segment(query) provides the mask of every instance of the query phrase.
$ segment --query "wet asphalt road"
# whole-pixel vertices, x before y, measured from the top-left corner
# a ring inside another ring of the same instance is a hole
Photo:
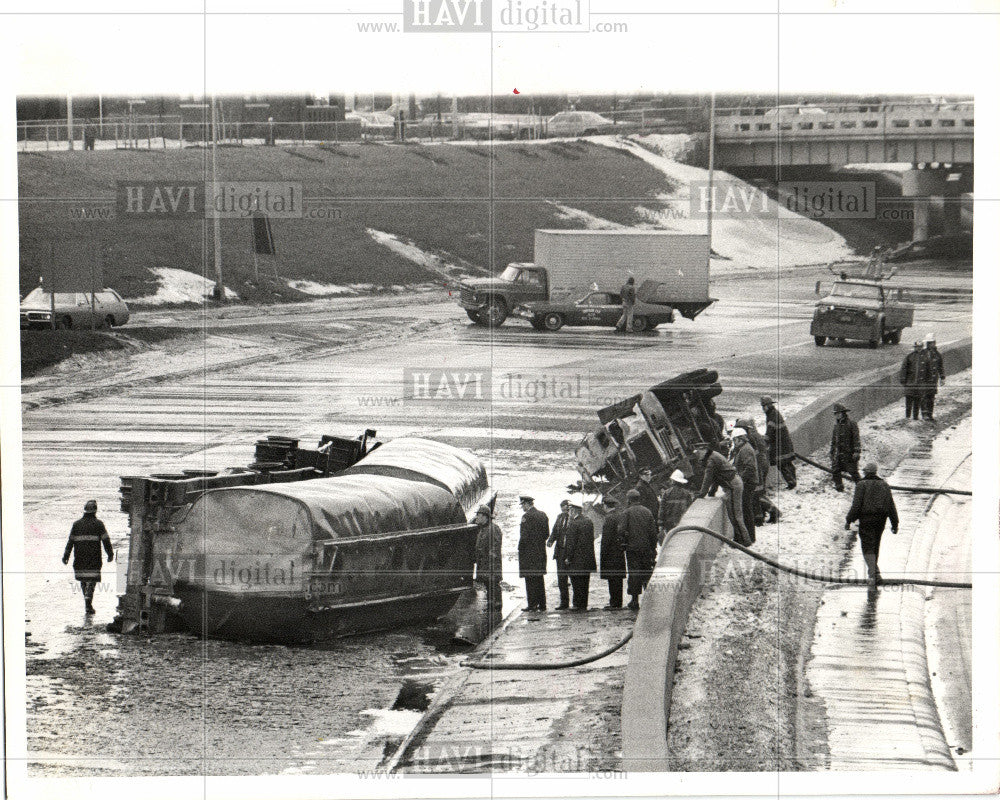
[[[94,622],[87,622],[72,573],[58,561],[70,526],[87,498],[96,497],[117,548],[124,544],[128,519],[118,511],[118,475],[247,464],[252,460],[253,441],[267,433],[354,435],[371,426],[386,440],[405,434],[429,436],[475,451],[485,460],[500,501],[508,582],[516,580],[516,493],[528,486],[552,519],[565,486],[576,479],[571,454],[581,434],[593,425],[597,408],[685,370],[708,365],[719,370],[725,391],[717,403],[724,417],[751,412],[760,420],[758,395],[769,392],[786,413],[802,406],[824,389],[903,358],[907,339],[933,329],[940,345],[970,335],[971,307],[964,305],[919,306],[915,328],[904,332],[904,347],[815,347],[808,330],[818,270],[797,275],[716,283],[712,291],[721,301],[693,323],[687,320],[632,338],[597,329],[566,329],[556,334],[539,333],[517,320],[494,332],[472,326],[454,303],[386,302],[367,312],[363,307],[288,315],[286,336],[297,341],[344,336],[355,322],[367,332],[364,342],[286,361],[274,356],[247,365],[105,393],[88,400],[29,410],[23,416],[29,764],[33,774],[205,774],[357,771],[374,767],[414,721],[415,710],[387,713],[404,683],[428,690],[455,670],[459,656],[439,631],[404,631],[343,640],[323,649],[253,647],[170,635],[148,643],[102,632],[115,607],[115,565],[106,565]],[[453,396],[421,400],[405,396],[413,374],[426,371]],[[490,383],[477,398],[468,375],[488,374]],[[257,332],[258,323],[228,319],[224,325]],[[206,356],[192,350],[192,369]],[[415,319],[430,323],[419,329],[410,327]]]

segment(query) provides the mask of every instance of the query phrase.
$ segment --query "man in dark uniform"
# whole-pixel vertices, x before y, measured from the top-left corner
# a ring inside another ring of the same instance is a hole
[[[614,498],[606,497],[603,502],[608,511],[603,522],[600,546],[600,577],[608,582],[609,602],[605,609],[620,609],[623,605],[623,584],[626,574],[626,563],[622,543],[620,525],[623,512],[618,508],[618,503]]]
[[[623,513],[620,525],[622,543],[627,564],[628,582],[627,590],[631,598],[628,608],[636,611],[639,607],[639,596],[649,582],[655,562],[657,542],[657,522],[649,511],[641,502],[637,491],[631,489],[626,496],[627,507]]]
[[[633,333],[634,308],[636,297],[635,278],[630,276],[620,290],[622,305],[622,314],[615,326],[617,331],[623,330],[628,333]]]
[[[101,550],[102,544],[107,556],[107,562],[113,561],[113,551],[109,536],[103,522],[97,518],[97,504],[95,500],[88,500],[85,504],[83,517],[73,523],[62,559],[63,563],[67,564],[72,553],[74,557],[73,567],[76,579],[80,582],[85,601],[85,612],[92,615],[95,611],[92,603],[96,585],[101,580]]]
[[[633,489],[639,493],[642,505],[649,509],[654,518],[657,518],[659,511],[659,502],[656,490],[652,484],[652,470],[647,467],[640,470],[640,477]]]
[[[590,574],[597,569],[594,547],[594,527],[590,519],[582,514],[580,505],[570,503],[570,519],[565,539],[565,548],[563,559],[573,591],[573,610],[586,611],[588,607]]]
[[[502,561],[501,556],[502,532],[493,521],[493,513],[488,505],[481,505],[477,510],[474,521],[479,528],[475,547],[476,569],[476,581],[484,584],[487,590],[487,606],[492,611],[502,608],[502,598],[500,584],[502,577]]]
[[[743,489],[741,501],[742,516],[749,540],[751,544],[755,542],[755,496],[759,480],[758,474],[756,453],[749,443],[746,431],[741,428],[734,428],[731,435],[733,446],[730,457],[740,479],[743,483]]]
[[[849,409],[839,403],[835,403],[833,409],[836,419],[832,432],[830,453],[834,484],[838,492],[844,492],[842,472],[846,471],[856,483],[860,478],[858,471],[861,449],[859,430],[857,424],[848,415]]]
[[[920,416],[921,394],[921,387],[923,383],[922,374],[924,359],[922,351],[922,344],[919,340],[914,342],[914,350],[905,357],[899,373],[899,381],[904,386],[905,418],[918,420]]]
[[[527,611],[546,611],[546,602],[544,580],[547,556],[545,548],[549,532],[547,516],[534,506],[534,497],[524,495],[519,498],[523,512],[520,527],[520,536],[518,546],[519,573],[525,582],[527,601]]]
[[[569,608],[570,599],[569,590],[569,576],[565,569],[563,558],[563,554],[565,550],[565,538],[569,523],[569,500],[563,500],[560,505],[561,512],[557,517],[552,527],[551,533],[546,543],[548,547],[554,545],[553,558],[557,568],[557,582],[560,595],[560,603],[556,610],[564,610]]]
[[[701,488],[696,497],[706,497],[717,485],[727,491],[724,500],[727,513],[733,528],[735,541],[745,546],[752,544],[743,519],[743,483],[735,468],[724,456],[713,450],[709,444],[702,442],[695,444],[694,451],[702,470],[703,476]]]
[[[657,542],[662,543],[666,533],[679,524],[681,518],[693,501],[693,496],[687,487],[689,483],[681,470],[677,469],[670,476],[670,482],[660,499],[658,519],[659,534]]]
[[[796,471],[794,464],[794,448],[786,425],[782,415],[776,408],[774,400],[769,396],[763,396],[759,399],[766,418],[766,430],[765,434],[768,444],[770,465],[776,465],[789,490],[794,489],[797,483]]]
[[[925,348],[922,354],[924,367],[923,384],[923,389],[921,401],[923,419],[933,421],[934,406],[939,381],[942,386],[945,382],[945,376],[942,357],[936,346],[934,334],[928,334],[925,340]]]
[[[770,467],[769,445],[766,439],[760,434],[752,417],[736,419],[736,427],[743,428],[747,433],[748,439],[757,456],[758,476],[759,480],[754,498],[754,516],[755,524],[763,524],[765,520],[769,523],[776,523],[780,517],[780,512],[776,505],[767,497],[766,485]]]
[[[873,461],[865,465],[863,478],[857,482],[852,503],[846,518],[845,530],[855,521],[859,521],[859,537],[863,556],[867,570],[867,581],[870,586],[876,586],[881,579],[877,564],[881,537],[887,520],[891,523],[892,534],[898,533],[899,521],[891,490],[887,483],[877,476],[877,466]]]

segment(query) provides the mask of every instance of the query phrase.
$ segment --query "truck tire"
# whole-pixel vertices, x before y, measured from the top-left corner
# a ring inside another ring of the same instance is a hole
[[[115,318],[111,315],[107,315],[104,320],[103,327],[109,329],[115,327]]]
[[[69,316],[63,316],[58,320],[56,325],[57,329],[72,329],[72,318]]]
[[[825,345],[826,341],[826,337],[817,335],[813,337],[817,347],[821,347]]]
[[[544,325],[544,329],[552,332],[557,331],[564,325],[564,320],[562,315],[555,312],[545,314],[543,323]]]
[[[648,331],[650,328],[648,320],[644,317],[638,316],[633,318],[633,332],[640,333]]]
[[[466,312],[469,319],[475,323],[480,324],[480,319],[479,314],[477,311],[466,309]]]
[[[497,327],[501,326],[507,317],[508,313],[506,304],[503,299],[499,298],[493,300],[480,314],[482,323],[491,327]]]

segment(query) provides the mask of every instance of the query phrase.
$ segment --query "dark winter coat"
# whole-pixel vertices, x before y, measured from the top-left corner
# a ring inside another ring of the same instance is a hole
[[[85,513],[83,517],[73,523],[63,556],[64,562],[73,554],[73,565],[76,579],[80,581],[99,581],[101,577],[102,562],[101,553],[102,544],[110,562],[113,554],[110,538],[103,522],[97,518],[95,513]]]
[[[640,495],[639,502],[648,509],[649,509],[655,520],[659,511],[659,502],[656,490],[652,485],[641,479],[637,483],[634,488]]]
[[[858,520],[862,528],[882,530],[887,518],[891,523],[893,530],[897,530],[899,523],[898,515],[890,487],[884,480],[876,476],[865,475],[856,485],[852,504],[846,518],[848,524]]]
[[[563,554],[565,551],[565,538],[569,523],[568,513],[562,512],[557,517],[552,527],[551,533],[546,544],[554,544],[553,559],[556,563],[557,567],[557,572],[565,572],[563,561]]]
[[[566,572],[570,575],[588,575],[597,569],[597,565],[594,548],[594,527],[592,521],[581,514],[575,519],[570,521],[566,534],[565,547],[563,558]]]
[[[675,483],[671,484],[661,497],[658,521],[660,528],[664,531],[668,531],[678,525],[681,518],[693,501],[693,497],[690,491]]]
[[[906,356],[900,369],[899,380],[904,387],[904,395],[908,397],[915,397],[920,395],[922,390],[922,384],[926,382],[926,363],[922,351],[914,350]]]
[[[616,510],[609,513],[605,518],[603,525],[600,544],[600,578],[605,579],[625,578],[626,573],[626,565],[622,542],[620,527],[623,511]]]
[[[705,496],[715,486],[719,486],[731,491],[733,478],[737,476],[737,472],[734,466],[722,455],[714,451],[709,451],[702,461],[703,477],[699,496]]]
[[[939,381],[943,381],[945,376],[942,356],[936,348],[930,348],[920,352],[922,367],[922,373],[920,378],[923,394],[936,394]]]
[[[621,538],[625,550],[647,552],[655,555],[658,539],[657,522],[646,507],[640,504],[633,504],[627,508],[623,515],[621,525]]]
[[[766,422],[766,430],[765,435],[768,445],[769,464],[776,465],[780,461],[790,458],[794,455],[794,448],[785,422],[782,415],[773,405],[765,410]]]
[[[521,520],[518,550],[519,573],[521,577],[544,575],[546,571],[546,542],[549,535],[548,520],[546,515],[537,508],[532,507],[525,512]]]
[[[835,460],[847,460],[856,461],[860,459],[861,447],[859,430],[856,422],[845,416],[835,422],[832,434],[830,451],[831,457]]]
[[[737,446],[733,453],[732,462],[743,483],[745,492],[751,492],[755,491],[759,483],[757,455],[750,443],[746,442]]]
[[[481,526],[477,534],[475,549],[475,556],[477,568],[476,578],[481,581],[488,581],[499,582],[502,576],[502,561],[501,556],[502,532],[496,524],[491,521],[485,526]]]

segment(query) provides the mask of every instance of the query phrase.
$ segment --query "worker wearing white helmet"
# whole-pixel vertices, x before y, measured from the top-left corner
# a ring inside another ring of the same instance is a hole
[[[658,520],[659,536],[659,541],[662,542],[667,532],[678,525],[682,517],[693,501],[693,496],[688,487],[689,482],[681,470],[677,469],[670,475],[669,484],[660,497]]]
[[[744,524],[751,544],[755,541],[755,518],[754,497],[760,481],[757,454],[753,447],[749,442],[746,430],[740,427],[734,427],[731,433],[731,438],[733,445],[730,458],[743,484],[743,491],[741,499]]]
[[[924,349],[922,353],[922,378],[921,411],[924,419],[933,421],[934,406],[939,382],[943,386],[945,382],[945,375],[942,356],[936,347],[935,335],[929,332],[925,337]]]

